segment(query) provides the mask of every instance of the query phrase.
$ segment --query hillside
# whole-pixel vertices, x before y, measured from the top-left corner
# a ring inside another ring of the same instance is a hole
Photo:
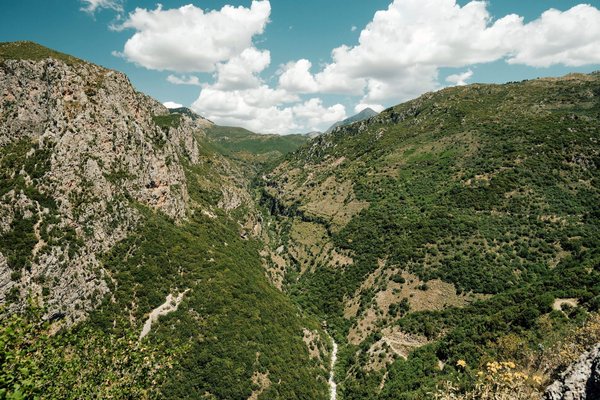
[[[357,114],[346,119],[335,123],[324,132],[326,133],[330,133],[336,128],[346,126],[356,122],[364,121],[379,114],[370,108],[366,108]]]
[[[600,152],[600,73],[495,85],[475,85],[445,89],[388,109],[367,121],[355,123],[314,139],[267,174],[262,183],[262,204],[271,212],[272,232],[270,277],[306,309],[328,321],[341,345],[338,388],[343,399],[429,399],[446,381],[460,390],[474,390],[478,370],[489,373],[488,361],[510,361],[526,379],[522,382],[529,390],[538,391],[554,377],[552,373],[570,358],[551,355],[574,338],[572,331],[600,307],[599,171]]]
[[[328,342],[317,320],[300,312],[288,298],[268,283],[259,257],[261,224],[244,172],[214,149],[204,131],[212,123],[183,113],[172,114],[160,103],[136,91],[125,75],[26,42],[0,44],[0,308],[0,398],[229,398],[327,398]]]
[[[70,55],[53,50],[30,41],[20,41],[18,42],[0,42],[0,61],[13,60],[21,60],[40,61],[49,58],[59,60],[69,65],[74,65],[84,63],[84,61]]]
[[[252,168],[272,163],[287,154],[297,149],[304,144],[308,142],[310,138],[306,136],[298,134],[288,135],[258,134],[242,128],[213,125],[205,130],[208,139],[213,145],[216,151],[231,159],[239,161]]]

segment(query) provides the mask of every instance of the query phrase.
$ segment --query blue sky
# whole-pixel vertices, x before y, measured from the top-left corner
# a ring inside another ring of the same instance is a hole
[[[381,109],[442,87],[475,82],[497,83],[577,72],[589,72],[600,69],[600,5],[598,1],[545,0],[491,0],[486,3],[460,0],[273,0],[269,1],[167,0],[159,9],[156,1],[116,0],[21,0],[6,2],[0,15],[0,41],[30,40],[127,74],[138,89],[164,102],[173,102],[188,106],[220,124],[243,126],[259,132],[287,133],[326,129],[331,123],[355,113],[365,106]]]

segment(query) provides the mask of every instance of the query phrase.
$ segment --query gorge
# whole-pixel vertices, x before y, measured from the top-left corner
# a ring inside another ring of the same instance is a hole
[[[578,74],[497,85],[475,84],[432,92],[315,137],[261,135],[239,128],[219,126],[185,108],[170,109],[136,90],[125,75],[29,42],[0,43],[0,258],[1,352],[0,398],[323,399],[451,399],[484,398],[485,391],[520,399],[542,398],[544,391],[584,354],[600,342],[600,227],[598,172],[600,154],[600,73]]]

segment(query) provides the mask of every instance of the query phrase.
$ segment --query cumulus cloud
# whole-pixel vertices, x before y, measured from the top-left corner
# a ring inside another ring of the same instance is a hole
[[[522,17],[512,14],[494,21],[487,9],[487,1],[472,1],[461,7],[455,0],[394,0],[387,9],[376,12],[373,19],[361,32],[358,43],[354,46],[341,46],[332,50],[332,61],[316,74],[308,76],[309,72],[300,61],[290,65],[286,71],[292,71],[305,85],[292,85],[280,78],[280,83],[291,90],[342,94],[363,95],[362,103],[398,102],[441,87],[438,77],[439,69],[445,67],[457,68],[504,59],[509,63],[538,67],[546,67],[558,64],[573,66],[600,63],[600,11],[590,5],[581,4],[563,12],[551,9],[535,20],[525,24]],[[449,77],[448,83],[463,85],[473,72]]]
[[[242,126],[251,130],[262,133],[285,133],[297,127],[293,121],[293,116],[290,109],[283,109],[278,106],[282,104],[296,102],[299,98],[280,89],[273,89],[264,84],[256,88],[240,90],[222,90],[213,85],[203,88],[198,98],[192,105],[193,110],[218,124]]]
[[[244,50],[239,56],[231,58],[227,63],[222,63],[217,66],[217,75],[218,79],[215,87],[222,90],[234,90],[254,88],[259,87],[262,82],[257,74],[263,71],[270,63],[270,52],[265,50],[263,52],[252,47]]]
[[[184,106],[182,104],[170,101],[166,101],[168,102],[163,103],[164,106],[170,109],[180,108]]]
[[[302,93],[312,93],[318,91],[318,86],[316,80],[310,72],[313,63],[306,59],[301,59],[294,62],[290,62],[282,67],[282,72],[279,78],[279,83],[280,87],[291,92]]]
[[[368,108],[370,108],[375,111],[379,113],[385,109],[385,107],[379,104],[372,104],[360,103],[356,105],[354,109],[355,113],[359,113],[364,110]]]
[[[512,64],[522,64],[537,67],[547,67],[558,64],[569,66],[580,66],[589,64],[600,63],[600,10],[587,4],[581,4],[563,12],[553,9],[544,12],[540,18],[527,24],[523,24],[522,18],[512,21],[511,32],[514,48],[507,61]]]
[[[173,84],[178,85],[202,86],[202,84],[197,76],[191,76],[193,75],[187,76],[182,76],[170,75],[167,77],[167,81]]]
[[[122,54],[126,59],[149,69],[182,72],[214,72],[219,63],[226,62],[241,54],[253,45],[252,40],[255,35],[262,34],[268,21],[271,9],[269,1],[252,1],[250,8],[226,5],[220,10],[206,11],[191,4],[175,9],[164,10],[160,4],[153,10],[138,8],[120,25],[113,28],[117,30],[132,29],[136,31],[125,44]]]
[[[83,5],[81,9],[83,11],[90,14],[94,14],[97,10],[102,9],[111,9],[118,12],[123,12],[123,6],[121,0],[80,0]]]
[[[204,88],[199,97],[192,105],[193,110],[220,125],[242,126],[255,132],[284,134],[302,131],[324,129],[332,123],[345,118],[346,114],[344,106],[339,103],[329,107],[324,106],[321,100],[315,97],[300,104],[298,97],[281,89],[272,89],[265,85],[259,87],[251,89],[226,91],[211,87]]]
[[[449,75],[446,79],[446,82],[450,83],[457,86],[462,86],[467,84],[467,80],[471,78],[474,72],[470,69],[462,73]]]
[[[317,98],[312,98],[303,103],[292,107],[293,113],[297,121],[300,121],[302,126],[307,127],[312,130],[323,130],[331,124],[347,118],[345,107],[340,104],[336,104],[330,107],[324,107],[321,99]]]

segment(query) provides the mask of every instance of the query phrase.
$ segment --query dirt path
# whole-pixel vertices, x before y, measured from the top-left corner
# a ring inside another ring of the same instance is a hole
[[[157,321],[160,316],[166,315],[176,310],[181,302],[184,295],[190,290],[188,289],[183,292],[179,294],[175,298],[171,293],[166,297],[166,301],[163,304],[151,311],[144,325],[140,335],[139,340],[143,339],[151,330],[152,324]]]
[[[563,305],[567,305],[573,308],[577,307],[578,305],[578,299],[574,298],[557,298],[559,299],[555,299],[555,300],[552,307],[553,309],[558,311],[562,311],[562,307]]]

